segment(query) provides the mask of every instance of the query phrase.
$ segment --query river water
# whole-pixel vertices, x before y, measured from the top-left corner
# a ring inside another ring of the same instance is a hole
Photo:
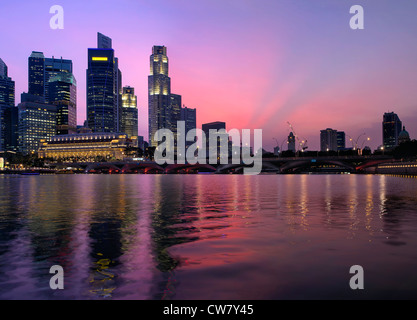
[[[0,175],[0,299],[267,299],[392,299],[417,298],[417,179],[404,177],[361,175],[198,175],[46,175],[36,176]],[[51,290],[49,283],[51,278],[50,269],[55,264],[64,269],[64,290]],[[364,290],[352,290],[349,284],[353,275],[348,272],[353,264],[363,267]]]

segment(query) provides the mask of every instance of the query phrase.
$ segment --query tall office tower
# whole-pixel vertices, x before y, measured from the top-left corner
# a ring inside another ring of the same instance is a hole
[[[174,136],[177,132],[177,122],[181,120],[181,113],[182,99],[181,95],[171,93],[170,98],[170,103],[171,121],[170,119],[171,126],[171,130],[174,134]]]
[[[121,127],[121,132],[127,134],[128,138],[138,136],[138,115],[137,102],[137,98],[134,92],[134,88],[128,86],[123,88],[122,100]]]
[[[116,107],[115,128],[115,132],[119,132],[121,131],[122,111],[122,96],[123,92],[122,85],[122,74],[119,68],[119,61],[117,57],[115,57],[115,79],[116,101]]]
[[[112,39],[104,35],[99,32],[97,34],[97,48],[102,49],[111,49],[112,47]]]
[[[0,59],[0,104],[1,104],[13,107],[15,106],[15,82],[9,77],[8,76],[8,70],[7,65],[2,61],[4,60]]]
[[[45,92],[44,87],[44,82],[45,58],[42,52],[33,51],[28,59],[28,93],[34,95],[43,97]]]
[[[340,150],[345,149],[346,147],[346,143],[345,132],[343,131],[337,131],[337,149]]]
[[[294,132],[290,132],[290,133],[287,140],[288,147],[288,151],[291,151],[295,153],[296,151],[295,137],[293,133]]]
[[[73,66],[71,60],[61,58],[57,59],[53,57],[51,58],[45,58],[42,52],[36,52],[34,50],[29,58],[29,86],[28,93],[39,96],[45,97],[45,100],[48,104],[49,100],[49,79],[57,74],[62,72],[69,73],[73,73]]]
[[[75,133],[77,132],[77,111],[76,100],[77,94],[76,85],[77,87],[76,81],[72,73],[61,72],[49,79],[49,103],[57,107],[57,114],[56,118],[57,124],[57,134],[60,135]]]
[[[189,108],[185,106],[181,108],[180,119],[180,120],[185,122],[185,126],[186,134],[191,130],[196,129],[196,109]],[[187,148],[195,142],[186,141],[185,143],[186,147]]]
[[[51,102],[49,95],[49,80],[53,77],[60,73],[64,73],[71,74],[73,73],[73,65],[71,60],[60,58],[61,59],[51,58],[45,58],[44,67],[44,96],[47,103]]]
[[[149,128],[149,145],[153,147],[158,146],[158,141],[154,140],[154,136],[157,130],[164,128],[168,129],[172,129],[171,122],[172,122],[171,109],[171,92],[170,79],[168,75],[168,65],[167,48],[164,46],[154,46],[150,58],[150,74],[148,78],[148,106]]]
[[[334,130],[330,128],[326,128],[328,129],[322,130],[320,132],[320,150],[324,152],[329,151],[337,151],[338,147],[337,142],[337,130]]]
[[[393,112],[389,112],[391,113],[385,113],[383,117],[383,127],[382,125],[383,133],[383,145],[386,151],[387,150],[392,149],[396,147],[399,143],[398,139],[399,135],[402,130],[402,123],[397,114]]]
[[[18,108],[14,106],[5,105],[0,103],[0,151],[17,151],[18,143]]]
[[[0,76],[5,76],[6,78],[8,74],[8,70],[7,66],[1,58],[0,59]]]
[[[15,106],[15,84],[13,80],[8,76],[8,70],[7,66],[0,57],[0,151],[16,151],[17,145],[17,109]]]
[[[40,140],[45,139],[47,140],[55,135],[56,135],[56,114],[57,106],[46,104],[44,98],[34,95],[23,93],[21,96],[21,102],[18,106],[19,118],[19,151],[24,154],[28,154],[32,152],[37,152]]]
[[[87,120],[89,128],[94,132],[120,132],[122,80],[121,73],[118,67],[118,60],[115,56],[114,51],[111,47],[111,39],[99,33],[98,36],[98,47],[106,47],[104,48],[88,48],[87,90]]]

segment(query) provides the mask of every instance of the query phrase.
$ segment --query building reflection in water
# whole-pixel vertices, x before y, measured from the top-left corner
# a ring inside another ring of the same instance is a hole
[[[296,263],[301,271],[304,254],[308,257],[315,250],[324,257],[330,257],[328,249],[340,248],[330,252],[341,255],[346,248],[359,255],[359,250],[404,248],[413,240],[409,235],[417,231],[417,222],[413,220],[417,204],[415,179],[382,176],[304,175],[227,176],[209,175],[48,175],[44,176],[0,176],[0,299],[167,299],[187,297],[196,292],[198,286],[215,285],[231,292],[236,285],[250,296],[250,290],[243,285],[238,275],[252,276],[256,281],[250,284],[260,290],[259,283],[267,286],[274,281],[279,285],[285,282],[277,275],[269,277],[266,272],[274,273],[275,267],[284,272],[284,263]],[[65,270],[65,290],[55,292],[49,288],[49,268],[57,263]],[[362,241],[372,243],[373,247],[365,247]],[[404,256],[413,258],[411,250]]]

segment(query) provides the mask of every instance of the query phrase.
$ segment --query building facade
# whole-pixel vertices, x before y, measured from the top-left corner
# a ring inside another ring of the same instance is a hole
[[[337,149],[340,150],[344,150],[346,147],[346,136],[344,131],[337,131]]]
[[[137,97],[135,94],[134,88],[128,86],[123,88],[122,99],[122,110],[121,115],[122,113],[121,122],[121,132],[126,134],[129,138],[134,136],[138,136],[138,116],[137,101]]]
[[[52,78],[59,74],[71,74],[74,79],[73,72],[73,65],[71,60],[66,59],[62,59],[62,56],[59,60],[53,57],[51,58],[45,58],[44,67],[44,92],[45,102],[50,104],[51,100],[49,89],[50,81],[51,77]]]
[[[196,109],[189,108],[185,106],[181,108],[180,119],[180,120],[185,122],[185,128],[186,134],[191,130],[196,129],[197,117],[196,113]],[[185,144],[186,144],[186,148],[194,143],[194,141],[186,141]]]
[[[7,66],[1,58],[0,61],[0,104],[9,106],[14,107],[15,105],[15,82],[9,77],[8,76],[8,70]]]
[[[23,93],[21,99],[22,102],[18,105],[18,117],[19,151],[24,154],[34,153],[38,151],[40,140],[46,140],[56,135],[56,122],[57,106],[46,104],[44,98],[37,96]]]
[[[38,152],[38,157],[64,161],[94,162],[99,161],[124,160],[126,148],[137,145],[137,141],[130,140],[126,135],[121,135],[117,133],[89,133],[85,134],[74,134],[54,136],[49,139],[43,139],[40,144]]]
[[[154,139],[155,133],[160,129],[166,128],[167,129],[172,129],[171,124],[172,120],[171,115],[171,80],[168,74],[168,65],[167,48],[164,46],[154,46],[150,58],[150,74],[148,77],[148,106],[149,128],[149,142],[150,146],[155,147],[158,145],[158,141]]]
[[[399,135],[402,130],[402,123],[397,114],[393,112],[385,113],[383,117],[383,122],[382,126],[383,132],[383,145],[385,150],[389,150],[395,148],[399,143],[398,139]]]
[[[320,150],[323,152],[333,151],[337,151],[338,150],[337,131],[330,128],[326,128],[328,129],[322,130],[320,132]]]
[[[89,128],[94,132],[120,132],[121,110],[122,76],[118,66],[118,60],[115,56],[114,50],[111,48],[111,39],[107,37],[110,41],[103,40],[105,36],[98,34],[98,48],[88,48],[87,90],[87,120]]]
[[[33,51],[28,59],[28,94],[44,97],[45,88],[44,85],[45,58],[42,52]]]

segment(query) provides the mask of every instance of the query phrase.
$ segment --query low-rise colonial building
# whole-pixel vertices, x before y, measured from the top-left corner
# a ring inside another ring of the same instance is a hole
[[[38,152],[39,158],[43,158],[66,161],[95,161],[122,160],[126,158],[126,151],[130,148],[137,147],[137,139],[128,139],[125,134],[113,133],[86,133],[84,134],[72,134],[55,136],[48,140],[42,140]]]

